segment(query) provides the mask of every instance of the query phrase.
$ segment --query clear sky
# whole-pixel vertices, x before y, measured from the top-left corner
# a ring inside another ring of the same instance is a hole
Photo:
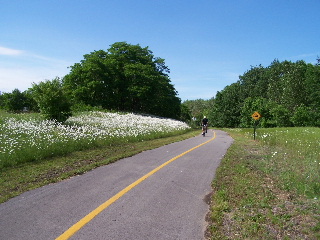
[[[253,66],[261,64],[265,67],[269,66],[274,59],[295,61],[302,60],[314,64],[320,53],[320,0],[0,0],[0,92],[10,92],[16,88],[23,92],[35,83],[64,76],[71,71],[68,67],[83,60],[83,55],[101,49],[106,50],[115,42],[124,41],[144,47],[148,46],[155,56],[164,58],[171,71],[170,78],[182,100],[207,99],[214,97],[216,92],[237,81],[238,77]]]

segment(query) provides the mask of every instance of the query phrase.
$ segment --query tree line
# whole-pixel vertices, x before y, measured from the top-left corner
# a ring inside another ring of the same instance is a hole
[[[96,51],[84,55],[84,59],[70,67],[70,73],[62,78],[56,78],[52,80],[47,80],[38,84],[33,83],[31,88],[24,92],[20,92],[17,88],[11,92],[0,95],[0,107],[9,111],[18,112],[23,108],[35,111],[39,111],[49,119],[55,119],[62,122],[66,120],[72,114],[72,110],[79,109],[97,108],[118,111],[124,111],[150,114],[178,119],[180,118],[181,99],[177,96],[177,92],[171,82],[169,76],[170,70],[165,64],[165,60],[154,56],[152,51],[145,47],[129,44],[125,42],[115,42],[107,51],[101,50]]]
[[[164,117],[168,117],[185,121],[194,126],[199,126],[204,115],[208,117],[211,126],[220,127],[252,127],[254,121],[251,116],[254,112],[258,111],[262,117],[259,121],[260,127],[320,126],[320,59],[314,64],[299,61],[295,62],[274,60],[268,67],[259,66],[252,66],[234,83],[217,92],[216,96],[208,100],[199,99],[195,100],[187,100],[182,103],[169,77],[170,70],[165,64],[165,60],[154,56],[148,48],[129,44],[125,42],[115,42],[107,51],[101,50],[84,55],[84,59],[70,67],[70,73],[63,77],[34,84],[26,92],[21,92],[17,89],[0,95],[0,108],[13,112],[19,112],[24,109],[42,113],[49,119],[54,119],[63,122],[76,110],[85,110],[93,108],[151,114]]]
[[[252,127],[254,121],[251,116],[256,110],[260,113],[262,117],[259,121],[260,127],[280,127],[303,126],[320,126],[320,59],[317,59],[317,64],[312,64],[301,61],[294,62],[274,60],[268,67],[258,66],[253,67],[240,76],[238,81],[225,87],[222,91],[217,92],[216,97],[209,100],[200,100],[187,101],[183,103],[192,111],[195,117],[195,112],[198,112],[197,120],[202,115],[207,115],[212,126],[221,127]]]

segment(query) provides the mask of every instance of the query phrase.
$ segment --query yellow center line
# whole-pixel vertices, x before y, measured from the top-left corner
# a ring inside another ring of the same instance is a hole
[[[216,138],[216,134],[214,131],[214,136],[209,140],[197,146],[192,148],[181,154],[169,160],[151,171],[125,188],[112,197],[95,209],[80,220],[72,226],[61,235],[54,240],[67,240],[88,223],[99,214],[109,206],[140,183],[155,173],[165,166],[179,158],[192,151],[202,146],[215,139]]]

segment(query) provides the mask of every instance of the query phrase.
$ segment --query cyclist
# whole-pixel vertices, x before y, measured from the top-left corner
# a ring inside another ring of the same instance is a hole
[[[207,130],[208,120],[205,115],[204,118],[202,120],[202,134],[204,137],[205,133],[207,133]]]

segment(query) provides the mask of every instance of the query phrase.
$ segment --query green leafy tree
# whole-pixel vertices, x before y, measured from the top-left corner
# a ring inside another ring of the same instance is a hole
[[[248,97],[262,97],[266,99],[267,95],[266,89],[268,88],[269,80],[268,73],[268,69],[263,67],[262,65],[258,65],[260,66],[253,67],[242,75],[239,76],[240,91],[239,94],[241,99],[244,100]]]
[[[186,104],[182,103],[181,106],[181,111],[180,120],[185,122],[190,123],[192,118],[191,115],[190,110]]]
[[[6,111],[13,112],[21,112],[26,105],[26,101],[27,99],[24,93],[20,92],[20,90],[16,89],[15,89],[10,93],[5,93],[2,95],[2,99],[3,103],[2,102],[3,107]]]
[[[252,120],[251,116],[254,111],[259,111],[263,117],[259,121],[261,126],[268,127],[297,126],[320,126],[320,63],[320,59],[317,59],[318,63],[314,65],[305,63],[304,61],[296,61],[298,62],[285,61],[281,62],[275,59],[266,69],[262,66],[253,67],[240,76],[237,82],[226,87],[216,95],[214,102],[214,107],[209,110],[209,115],[215,126],[222,127],[235,127],[239,124],[243,127],[252,127]]]
[[[307,104],[305,104],[311,108],[311,113],[313,117],[313,122],[314,126],[320,127],[320,59],[317,59],[318,62],[315,65],[309,64],[308,65],[306,73],[306,86]]]
[[[63,83],[69,94],[72,98],[73,102],[80,102],[92,106],[100,106],[106,109],[111,109],[123,111],[130,111],[154,114],[167,117],[180,118],[180,106],[181,100],[177,97],[177,93],[170,81],[168,74],[170,72],[163,59],[154,57],[153,53],[147,47],[143,48],[139,45],[132,45],[125,42],[115,42],[107,51],[101,50],[84,55],[85,59],[71,67],[71,72],[63,78]]]
[[[281,63],[277,60],[274,60],[271,64],[268,69],[268,73],[269,81],[268,88],[266,89],[267,93],[267,97],[272,101],[277,103],[278,104],[283,104],[283,90],[285,87],[284,83],[281,78],[285,75],[286,71],[286,66],[290,63],[287,61]]]
[[[276,105],[276,104],[269,110],[271,117],[270,123],[271,121],[275,127],[291,127],[292,125],[292,123],[290,119],[290,112],[287,108],[282,105]]]
[[[39,107],[41,113],[48,119],[52,120],[56,120],[59,122],[63,122],[69,118],[72,114],[71,109],[71,105],[68,98],[63,89],[61,81],[59,78],[56,78],[51,81],[48,80],[44,82],[40,82],[39,84],[33,84],[30,91],[34,99],[37,103]]]
[[[28,90],[24,91],[23,93],[25,97],[25,103],[24,105],[28,111],[34,112],[38,112],[40,111],[37,103],[33,97],[31,92],[29,88]]]
[[[308,64],[306,72],[306,79],[305,83],[306,85],[307,105],[309,105],[315,111],[320,112],[320,63],[313,65],[312,64]]]
[[[290,61],[287,71],[284,75],[282,81],[284,82],[283,97],[284,106],[290,110],[295,110],[298,106],[302,104],[306,104],[307,96],[306,97],[305,80],[305,76],[307,68],[307,64],[303,61],[298,61],[294,63],[291,63]]]
[[[210,123],[210,118],[209,114],[211,110],[212,112],[212,101],[214,101],[213,99],[207,100],[201,99],[197,99],[195,100],[188,100],[184,101],[182,105],[185,105],[189,109],[191,118],[192,119],[191,124],[191,125],[195,127],[199,127],[204,116],[208,116],[206,117],[209,118],[209,125]]]
[[[226,87],[221,91],[217,93],[215,98],[214,107],[211,115],[212,117],[210,121],[214,126],[221,127],[238,127],[240,123],[240,114],[242,101],[239,93],[241,87],[239,82],[230,85]]]
[[[280,61],[276,60],[268,67],[269,83],[267,91],[268,98],[276,103],[284,106],[290,110],[290,111],[294,111],[296,107],[306,103],[307,99],[306,91],[305,86],[305,76],[307,68],[307,64],[303,61],[298,61],[295,63],[288,61],[278,62]]]
[[[204,111],[204,115],[208,118],[209,122],[208,121],[208,126],[212,126],[215,124],[212,122],[214,118],[213,111],[215,102],[215,98],[213,96],[211,99],[207,100],[207,111]]]
[[[241,114],[240,127],[252,127],[255,121],[252,117],[253,112],[258,112],[262,116],[259,120],[260,125],[263,127],[271,127],[275,126],[273,122],[269,111],[270,107],[273,103],[268,100],[268,99],[260,97],[256,97],[254,98],[248,97],[244,102],[242,107],[241,108]]]
[[[105,60],[107,56],[107,52],[101,50],[97,51],[84,55],[84,60],[71,66],[71,71],[63,79],[63,84],[68,94],[71,98],[73,104],[77,104],[81,103],[92,106],[92,107],[101,106],[104,108],[113,108],[116,104],[118,100],[114,96],[118,90],[116,88],[112,79],[113,75],[111,67],[109,67]]]
[[[298,107],[291,118],[291,120],[296,127],[314,126],[316,121],[317,113],[313,112],[311,107],[308,107],[304,105],[302,105]]]
[[[0,92],[0,109],[4,109],[4,100],[5,102],[4,97],[3,93]]]

